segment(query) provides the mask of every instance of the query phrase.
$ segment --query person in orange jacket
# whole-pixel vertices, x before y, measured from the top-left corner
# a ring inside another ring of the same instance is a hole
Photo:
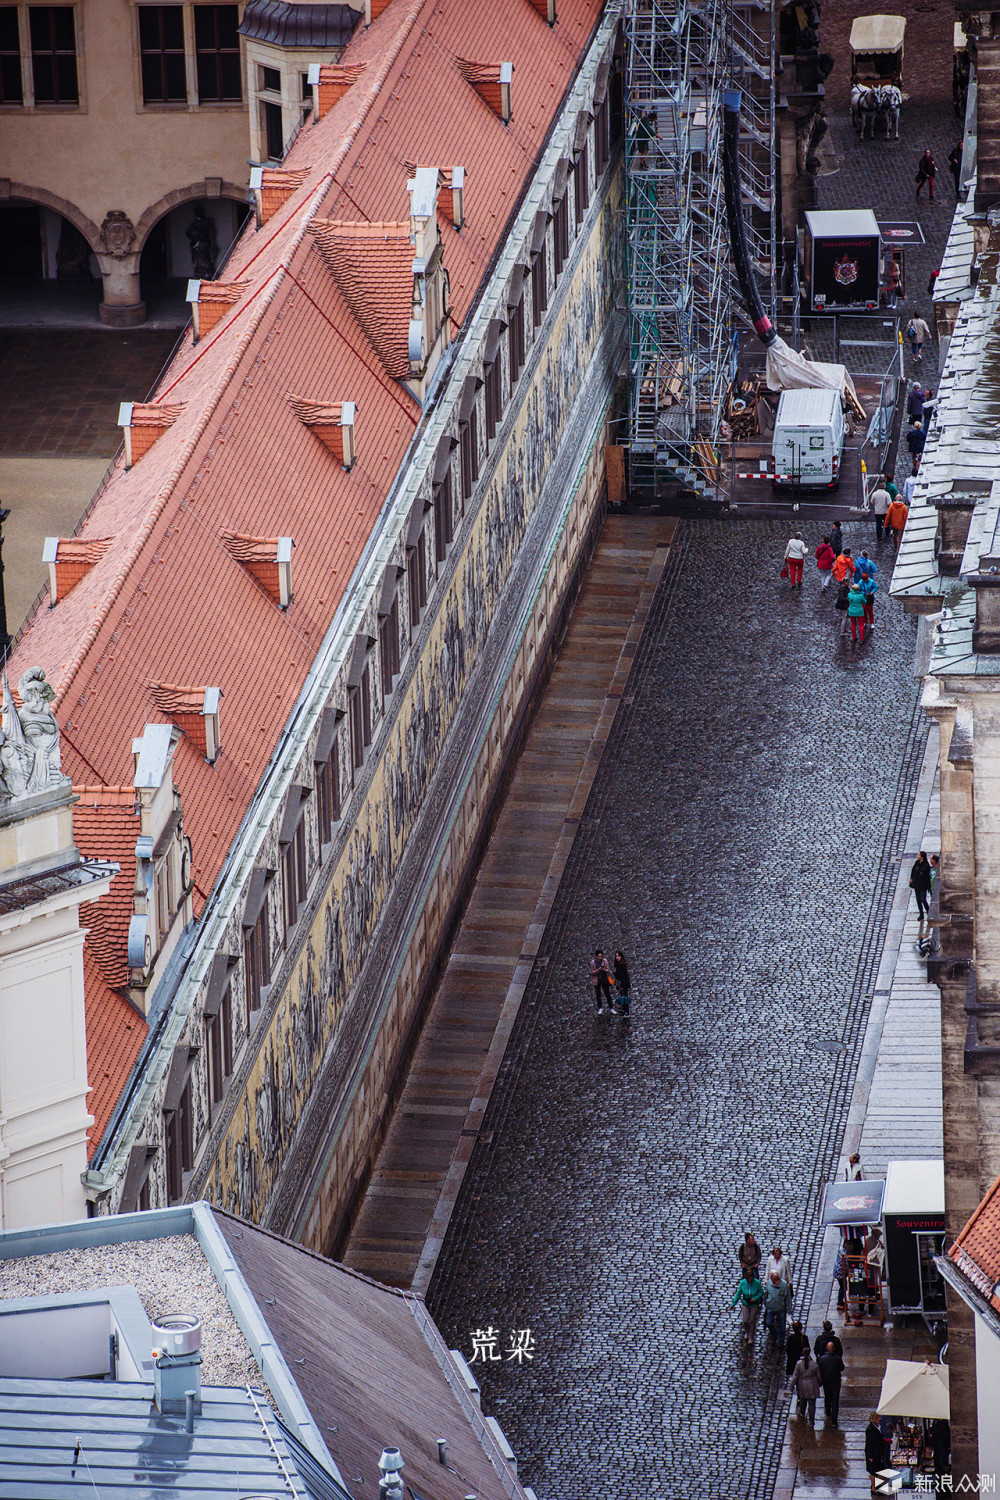
[[[887,513],[885,523],[887,533],[891,533],[895,551],[898,549],[908,516],[908,507],[898,496],[891,504]]]
[[[839,584],[849,578],[853,578],[855,571],[855,565],[851,557],[850,548],[845,548],[843,552],[837,557],[833,565],[832,572],[834,580]]]

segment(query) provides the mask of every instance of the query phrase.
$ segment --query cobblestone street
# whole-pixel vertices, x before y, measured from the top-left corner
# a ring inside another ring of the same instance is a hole
[[[791,1250],[799,1286],[810,1291],[819,1243],[815,1219],[820,1180],[833,1172],[924,740],[911,670],[914,626],[881,596],[874,639],[854,648],[810,563],[802,592],[790,593],[777,577],[788,528],[779,522],[687,522],[679,532],[551,919],[428,1299],[449,1343],[471,1357],[473,1329],[500,1328],[504,1355],[511,1330],[531,1328],[538,1347],[532,1364],[476,1362],[486,1410],[498,1416],[538,1497],[766,1495],[772,1488],[787,1406],[761,1336],[752,1361],[742,1361],[730,1302],[737,1281],[735,1248],[744,1227]],[[637,987],[631,1022],[594,1015],[586,980],[587,959],[595,946],[625,948]],[[854,551],[870,543],[870,525],[844,527]],[[882,580],[892,560],[881,546]]]

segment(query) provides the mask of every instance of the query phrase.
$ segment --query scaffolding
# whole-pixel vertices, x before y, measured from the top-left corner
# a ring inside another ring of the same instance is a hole
[[[722,90],[735,85],[742,91],[740,158],[747,234],[755,273],[761,278],[764,302],[773,312],[776,256],[773,7],[764,0],[626,0],[623,19],[626,50],[626,186],[628,301],[630,334],[629,399],[630,488],[659,496],[665,484],[705,492],[717,476],[715,447],[735,366],[734,309],[737,294],[730,260],[723,187]]]

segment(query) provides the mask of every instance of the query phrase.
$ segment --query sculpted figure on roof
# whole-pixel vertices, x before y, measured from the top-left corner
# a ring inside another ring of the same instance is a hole
[[[66,781],[60,770],[60,745],[58,724],[50,705],[55,696],[42,668],[33,666],[24,673],[17,684],[22,706],[18,710],[6,676],[3,682],[2,728],[0,732],[0,798],[6,801],[54,787]]]

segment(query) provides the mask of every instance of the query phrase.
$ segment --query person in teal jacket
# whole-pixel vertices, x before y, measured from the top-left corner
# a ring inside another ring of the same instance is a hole
[[[743,1337],[746,1342],[753,1344],[764,1294],[762,1285],[755,1270],[749,1278],[745,1276],[741,1279],[731,1304],[732,1309],[739,1303]]]
[[[865,598],[860,581],[850,584],[848,595],[848,606],[847,613],[851,628],[851,638],[863,642],[865,629]]]
[[[864,624],[870,628],[874,627],[874,602],[877,589],[877,582],[873,574],[869,573],[860,574],[858,584],[863,595],[864,607]]]

